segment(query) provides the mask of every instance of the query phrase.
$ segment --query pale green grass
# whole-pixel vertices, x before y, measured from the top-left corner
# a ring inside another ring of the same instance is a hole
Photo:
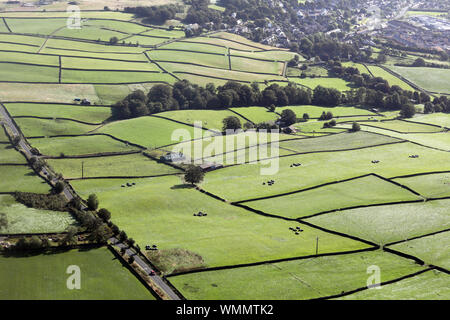
[[[360,124],[365,124],[383,129],[392,130],[398,131],[402,133],[422,133],[443,132],[442,128],[421,124],[399,120],[388,120],[390,121],[367,122],[363,122]]]
[[[298,118],[302,118],[304,113],[308,114],[310,118],[319,118],[324,111],[326,113],[330,111],[333,115],[333,117],[354,116],[358,116],[365,115],[370,116],[375,114],[367,109],[358,108],[349,106],[327,107],[323,107],[310,105],[298,105],[294,106],[277,107],[276,112],[281,114],[282,110],[288,109],[292,110],[297,116]],[[346,118],[341,119],[345,120]]]
[[[298,218],[330,210],[340,210],[343,208],[361,205],[379,204],[398,201],[417,200],[422,199],[408,191],[388,182],[373,176],[367,176],[367,177],[322,187],[289,195],[243,203],[247,206],[268,213],[291,218]],[[292,171],[297,170],[293,166]]]
[[[450,267],[450,252],[444,249],[450,244],[450,232],[449,231],[441,233],[433,235],[408,241],[390,246],[393,249],[410,255],[415,256],[421,259],[427,264],[431,264],[445,268],[448,270]]]
[[[315,258],[225,270],[196,273],[172,277],[168,278],[183,294],[188,299],[208,299],[277,300],[291,300],[310,299],[337,294],[366,286],[368,276],[367,271],[370,266],[377,265],[382,269],[381,282],[395,279],[419,271],[421,267],[408,260],[378,251],[370,252],[328,257]]]
[[[59,66],[59,60],[57,56],[51,56],[36,54],[23,53],[19,52],[15,53],[7,52],[0,52],[0,61],[26,63],[37,64],[51,66]],[[3,44],[2,47],[3,50]]]
[[[257,60],[240,57],[232,56],[231,59],[231,70],[250,72],[255,72],[270,73],[276,75],[282,75],[283,69],[285,64],[281,62],[274,62]]]
[[[39,66],[26,65],[5,63],[0,63],[0,81],[8,81],[31,82],[49,82],[58,83],[58,79],[59,69],[55,67]]]
[[[0,212],[5,213],[8,221],[8,227],[5,229],[0,229],[0,234],[2,233],[6,234],[9,233],[13,234],[22,233],[45,233],[62,232],[72,225],[77,225],[76,220],[67,212],[61,212],[29,208],[22,204],[15,201],[14,197],[9,195],[0,195]]]
[[[57,118],[68,118],[91,123],[100,123],[111,117],[111,110],[107,107],[96,107],[92,106],[88,107],[72,105],[42,104],[11,103],[5,104],[9,112],[13,117],[18,116],[33,116]]]
[[[371,65],[372,66],[368,66],[368,68],[375,77],[380,77],[384,79],[385,80],[387,80],[390,86],[396,85],[405,90],[414,91],[416,91],[412,87],[400,79],[386,71],[380,67]]]
[[[2,144],[4,143],[0,144],[0,163],[21,163],[26,164],[27,162],[24,156],[19,152],[14,149],[12,145],[8,144]],[[3,131],[3,128],[0,128],[1,131]]]
[[[450,154],[409,143],[400,143],[396,144],[348,151],[315,153],[291,156],[275,159],[270,163],[253,163],[230,167],[211,172],[206,175],[203,186],[206,190],[232,201],[237,201],[278,194],[310,187],[329,182],[342,180],[369,173],[376,173],[385,177],[390,177],[430,171],[450,170]],[[274,174],[267,176],[261,175],[262,169],[271,167],[278,168]],[[269,188],[261,183],[270,179],[276,182]],[[289,166],[293,163],[300,163],[303,165],[294,169]],[[420,158],[412,159],[408,158],[412,154],[419,154]],[[372,160],[379,160],[379,163],[373,164]],[[297,170],[298,174],[293,175],[293,170]],[[319,143],[321,138],[314,138]],[[236,184],[242,187],[237,188]]]
[[[419,115],[410,120],[412,121],[416,121],[416,122],[432,124],[444,127],[450,128],[450,114],[440,113],[432,113],[434,114]]]
[[[429,91],[445,93],[450,93],[450,69],[429,68],[415,67],[406,67],[392,66],[391,69],[417,85],[422,88]]]
[[[116,70],[139,71],[161,71],[155,64],[148,63],[148,61],[140,62],[131,62],[115,61],[95,59],[83,58],[66,57],[62,57],[62,68],[91,69]],[[124,59],[128,57],[126,56],[121,58]]]
[[[321,78],[323,77],[317,78],[299,78],[289,77],[288,80],[295,83],[300,84],[307,87],[311,89],[315,89],[318,85],[328,88],[332,88],[336,89],[340,91],[347,91],[351,89],[350,82],[348,82],[342,79],[338,78]]]
[[[30,139],[29,142],[32,146],[38,148],[42,154],[50,156],[59,156],[61,152],[68,156],[71,155],[78,155],[99,153],[108,152],[121,152],[133,150],[136,150],[137,148],[115,140],[107,136],[98,135],[88,136],[64,137],[42,138],[34,139]]]
[[[79,123],[74,121],[57,119],[52,119],[50,120],[46,119],[24,118],[16,118],[15,120],[18,125],[21,129],[25,137],[30,137],[45,136],[45,137],[57,135],[75,135],[84,134],[95,129],[98,125],[90,125]]]
[[[228,69],[228,57],[220,55],[202,53],[182,52],[178,51],[160,50],[155,50],[147,52],[148,56],[153,60],[160,61],[168,61],[181,62],[194,63],[213,67],[218,68]],[[190,66],[195,70],[196,66]]]
[[[450,300],[450,277],[446,274],[435,270],[433,271],[428,271],[424,273],[392,284],[381,286],[381,289],[376,289],[366,290],[348,295],[338,299],[343,300]]]
[[[62,173],[65,178],[81,178],[82,165],[84,169],[84,177],[118,176],[140,176],[159,175],[173,173],[181,173],[181,171],[169,166],[158,163],[141,154],[130,154],[132,155],[127,155],[78,159],[52,159],[47,161],[52,168],[58,173]]]
[[[83,83],[104,84],[144,82],[174,82],[174,78],[168,74],[148,72],[137,72],[103,71],[71,70],[63,69],[61,78],[63,83]]]
[[[71,181],[74,187],[83,198],[92,193],[96,193],[102,206],[110,209],[112,213],[112,221],[122,228],[142,246],[149,244],[157,244],[159,249],[183,248],[196,253],[202,256],[207,266],[233,265],[239,263],[247,263],[282,258],[315,254],[315,238],[320,236],[321,242],[320,253],[360,249],[369,247],[364,243],[326,233],[322,231],[304,226],[304,231],[299,237],[288,229],[298,223],[264,217],[214,199],[183,184],[179,177],[170,176],[154,178],[126,180],[97,180]],[[127,182],[135,182],[136,186],[125,188],[120,186]],[[201,211],[207,213],[207,217],[196,217],[192,215]]]
[[[429,197],[443,197],[450,196],[450,173],[440,173],[436,174],[432,174],[412,177],[402,178],[395,179],[396,182],[400,183],[409,187],[424,196]]]
[[[238,108],[231,108],[231,111],[232,110],[246,118],[255,123],[269,122],[273,122],[279,118],[279,116],[275,113],[274,112],[270,112],[267,108],[263,107],[240,107]]]
[[[50,186],[30,169],[26,166],[8,166],[2,165],[0,168],[0,192],[13,192],[18,191],[27,192],[42,193],[46,193],[50,190]]]
[[[450,204],[450,200],[436,200],[427,202],[363,208],[340,211],[314,217],[307,219],[307,221],[325,228],[359,237],[380,244],[385,244],[427,234],[445,229],[450,226],[450,213],[447,208]]]
[[[18,257],[10,257],[0,256],[0,267],[2,271],[0,277],[2,285],[0,289],[0,299],[5,300],[13,299],[22,300],[78,300],[90,299],[97,300],[120,299],[155,299],[151,294],[139,281],[134,275],[121,264],[107,248],[84,250],[72,250],[60,253],[46,254]],[[79,267],[81,272],[81,290],[69,290],[66,283],[70,275],[65,272],[71,264]]]

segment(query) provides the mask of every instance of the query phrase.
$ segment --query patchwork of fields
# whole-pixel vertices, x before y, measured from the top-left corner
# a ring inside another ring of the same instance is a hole
[[[52,169],[63,177],[84,200],[96,193],[101,206],[111,211],[112,221],[142,248],[156,244],[164,259],[177,249],[199,258],[200,265],[164,265],[163,274],[186,299],[315,299],[319,298],[382,299],[450,299],[448,250],[450,222],[450,116],[441,113],[418,115],[408,120],[397,119],[398,111],[372,112],[368,108],[343,105],[331,108],[308,105],[278,107],[271,111],[263,107],[235,107],[225,110],[175,110],[116,122],[111,116],[111,105],[137,88],[147,92],[156,83],[174,84],[178,79],[187,79],[197,84],[213,83],[218,86],[231,79],[244,83],[258,82],[262,87],[272,83],[286,85],[288,80],[310,88],[322,85],[344,91],[352,89],[350,83],[338,78],[303,78],[287,74],[287,63],[297,55],[284,49],[269,47],[223,31],[186,39],[183,29],[144,25],[131,21],[132,15],[116,12],[84,12],[82,29],[66,29],[66,18],[55,13],[0,13],[0,48],[0,104],[18,127],[30,146],[36,148]],[[154,299],[153,295],[105,247],[25,257],[0,255],[0,299]],[[14,191],[48,194],[50,186],[30,168],[24,156],[12,145],[11,132],[1,128],[0,136],[0,212],[6,214],[9,224],[0,234],[35,234],[61,232],[78,223],[69,213],[29,208],[14,200]],[[311,120],[295,123],[296,133],[259,135],[256,141],[241,139],[245,133],[216,138],[226,117],[235,116],[242,123],[276,122],[285,109],[291,109],[299,119],[307,112]],[[206,173],[203,183],[195,187],[183,181],[184,168],[159,161],[159,157],[176,147],[192,151],[209,149],[210,155],[193,153],[189,159],[225,165]],[[80,265],[86,272],[85,290],[78,292],[61,289],[60,282],[66,279],[65,269],[69,263]],[[432,83],[409,70],[393,67],[394,71],[430,92],[446,92],[445,73]],[[411,91],[410,85],[379,66],[352,64],[362,72],[385,78],[390,83]],[[382,269],[382,290],[366,290],[367,269],[374,265]],[[319,118],[323,112],[331,112],[338,124],[328,129]],[[360,123],[361,131],[348,132],[354,122]],[[262,169],[276,167],[274,174],[264,176]],[[227,163],[227,157],[244,159],[239,163]],[[114,46],[108,42],[114,36],[120,40]],[[81,99],[89,100],[91,105],[79,105]]]

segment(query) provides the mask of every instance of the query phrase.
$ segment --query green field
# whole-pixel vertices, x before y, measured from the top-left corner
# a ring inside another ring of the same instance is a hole
[[[365,125],[377,127],[383,129],[399,131],[401,133],[428,133],[439,132],[443,131],[442,128],[437,127],[424,124],[421,124],[399,120],[391,120],[387,121],[368,122],[364,122],[360,123]]]
[[[66,230],[68,226],[77,225],[77,223],[71,215],[67,212],[61,212],[29,208],[22,204],[15,201],[14,197],[9,195],[0,195],[0,212],[5,213],[8,221],[8,228],[0,230],[0,233],[8,234],[27,233],[43,233],[62,232]]]
[[[402,204],[382,206],[354,209],[331,213],[310,218],[307,221],[329,229],[341,232],[362,238],[380,244],[385,244],[427,234],[445,229],[450,226],[450,213],[448,210],[450,200],[436,200],[420,203]]]
[[[18,191],[27,192],[42,193],[46,193],[50,190],[50,186],[43,180],[39,177],[30,169],[26,166],[16,166],[0,165],[0,175],[2,178],[0,181],[0,192],[13,192]]]
[[[169,279],[183,294],[187,299],[214,299],[269,300],[310,299],[344,293],[353,289],[367,286],[367,270],[370,266],[377,265],[381,270],[381,282],[395,279],[422,270],[422,268],[412,262],[393,255],[377,251],[363,253],[352,254],[330,257],[323,257],[300,260],[225,270],[196,273],[171,277]]]
[[[19,257],[10,257],[0,256],[1,279],[0,296],[2,300],[24,299],[35,300],[74,300],[85,299],[94,300],[101,299],[105,300],[112,299],[155,299],[152,295],[113,255],[107,248],[85,250],[74,250],[58,253]],[[66,285],[69,275],[65,272],[71,264],[79,267],[81,272],[81,290],[69,290]]]
[[[123,155],[117,156],[76,159],[60,159],[48,160],[49,165],[58,172],[62,173],[65,178],[81,178],[81,169],[83,164],[84,172],[84,177],[121,176],[146,176],[176,173],[180,173],[181,171],[169,166],[162,165],[146,157],[139,153],[140,154]]]
[[[9,104],[5,104],[5,105],[9,112],[13,117],[22,116],[33,116],[51,118],[67,118],[90,123],[100,123],[111,117],[111,110],[107,107],[88,107],[72,105],[44,104],[33,104],[19,103]]]
[[[27,65],[4,63],[0,63],[0,81],[34,82],[34,83],[45,82],[58,83],[58,76],[59,70],[55,67],[41,66]]]
[[[272,112],[270,112],[267,108],[261,107],[241,107],[239,108],[229,108],[232,110],[247,119],[248,119],[254,123],[271,122],[273,122],[279,118],[279,117],[276,113]]]
[[[25,164],[27,163],[25,157],[20,153],[16,151],[12,145],[8,144],[2,144],[4,143],[0,144],[0,164],[3,163],[10,163],[8,164],[15,163],[20,163]],[[3,130],[4,129],[0,129],[2,132]]]
[[[391,69],[405,78],[414,83],[423,89],[435,92],[446,93],[450,93],[449,83],[450,81],[450,70],[448,69],[431,68],[411,67],[406,67],[392,66]]]
[[[184,185],[179,177],[158,177],[160,178],[132,179],[137,185],[123,189],[121,185],[132,180],[100,180],[72,181],[73,188],[84,197],[93,192],[99,197],[101,205],[111,209],[113,222],[124,228],[129,236],[133,237],[141,247],[156,243],[159,249],[183,248],[201,255],[208,267],[253,262],[274,259],[310,255],[315,252],[315,240],[317,236],[321,239],[320,253],[353,250],[369,247],[366,244],[346,238],[337,236],[302,225],[304,232],[298,236],[292,233],[288,227],[298,226],[298,223],[263,217],[214,199]],[[201,218],[192,215],[201,211],[209,215]]]
[[[449,114],[441,113],[432,113],[434,114],[430,114],[418,116],[410,120],[422,123],[426,123],[440,126],[450,128],[450,116]]]
[[[68,120],[64,120],[58,119],[53,120],[29,118],[16,118],[15,120],[21,129],[25,137],[50,136],[67,134],[68,135],[78,135],[87,133],[93,130],[99,126],[95,125],[89,125]]]
[[[429,171],[449,170],[449,153],[438,151],[408,143],[397,144],[349,151],[314,153],[279,158],[279,171],[273,176],[262,176],[260,169],[270,167],[267,163],[254,163],[226,168],[211,172],[206,176],[203,186],[206,190],[232,201],[237,201],[289,192],[329,182],[342,180],[369,173],[375,173],[387,177],[391,177]],[[261,184],[271,179],[276,181],[271,187]],[[297,175],[293,175],[292,170],[298,170],[302,176],[300,180]],[[301,163],[301,166],[294,169],[289,166],[294,163]],[[420,158],[414,159],[408,158],[412,154],[419,154]],[[379,163],[373,164],[372,160],[379,160]],[[236,183],[243,187],[236,189]]]
[[[301,105],[297,106],[276,107],[276,112],[281,114],[282,110],[288,109],[292,110],[297,116],[297,118],[302,118],[304,113],[308,114],[310,118],[319,118],[323,112],[331,112],[335,118],[337,117],[360,116],[367,116],[367,118],[374,115],[374,113],[370,111],[365,109],[352,107],[348,106],[328,107],[324,107],[309,105]],[[344,121],[346,118],[343,118]]]
[[[220,55],[215,54],[199,53],[185,52],[165,50],[154,50],[146,53],[152,59],[150,60],[161,61],[183,62],[190,63],[199,64],[203,65],[217,68],[228,69],[228,57]],[[193,66],[193,71],[197,67]]]
[[[62,57],[62,68],[73,68],[89,70],[101,69],[106,70],[114,70],[137,71],[155,71],[160,72],[160,69],[154,64],[149,63],[148,61],[138,62],[116,61],[110,60],[92,59],[86,58],[66,57]]]
[[[75,70],[63,69],[61,77],[63,83],[84,83],[103,84],[126,83],[149,82],[174,82],[174,78],[168,74],[165,74],[157,72],[138,72],[128,71],[124,72],[120,71],[106,71],[84,70]]]
[[[414,91],[414,88],[413,88],[409,85],[400,79],[386,71],[380,67],[371,65],[372,66],[368,66],[368,68],[372,74],[376,77],[381,77],[386,80],[387,80],[390,86],[397,85],[401,88],[405,90]]]
[[[382,286],[381,289],[366,290],[345,296],[339,299],[346,300],[426,300],[446,300],[450,299],[450,279],[447,274],[437,271],[428,271],[422,274],[391,284]]]
[[[341,91],[347,91],[352,89],[349,82],[339,78],[330,78],[326,77],[314,78],[299,78],[291,77],[287,80],[305,86],[313,90],[319,85],[325,87],[330,88],[334,88]]]
[[[180,140],[172,140],[171,136],[174,131],[178,129],[182,130],[181,134],[189,134],[190,137],[186,140],[190,140],[194,138],[194,128],[190,126],[177,123],[169,120],[152,117],[142,117],[134,119],[126,120],[111,123],[101,128],[98,132],[110,134],[118,138],[126,140],[146,147],[150,149],[180,142]],[[203,130],[199,129],[201,133],[203,135]]]
[[[447,250],[442,250],[442,246],[449,243],[450,239],[450,232],[448,231],[446,232],[440,233],[433,235],[404,242],[390,246],[389,248],[411,255],[418,257],[427,263],[442,267],[448,270],[450,267],[450,254]]]
[[[426,175],[422,175],[413,177],[399,178],[393,180],[401,184],[409,187],[418,192],[422,195],[428,197],[443,197],[450,196],[450,172],[445,173],[438,173]]]
[[[201,121],[201,125],[205,128],[211,129],[211,130],[215,129],[222,132],[223,124],[223,119],[230,116],[237,116],[241,122],[241,124],[245,124],[246,120],[238,116],[234,113],[228,110],[178,110],[176,111],[168,111],[156,114],[156,115],[168,118],[189,124],[193,124],[197,121]]]
[[[337,215],[342,210],[347,207],[362,205],[378,204],[398,201],[419,200],[421,198],[408,191],[374,176],[367,176],[353,180],[322,187],[293,194],[287,195],[261,200],[252,201],[243,203],[248,207],[268,213],[290,218],[298,218],[330,210],[337,210]]]
[[[137,150],[137,148],[115,140],[107,136],[99,135],[86,136],[64,137],[42,138],[30,139],[31,146],[38,148],[41,153],[48,156],[58,156],[63,152],[66,156],[75,155],[79,155],[100,153],[109,152],[125,152],[135,150]]]

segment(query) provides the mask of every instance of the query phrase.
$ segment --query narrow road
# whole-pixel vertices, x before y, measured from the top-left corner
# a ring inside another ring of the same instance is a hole
[[[19,136],[20,138],[19,146],[24,152],[27,158],[29,159],[34,156],[31,151],[31,147],[28,143],[26,139],[22,135],[2,103],[0,103],[0,115],[3,119],[2,118],[2,122],[9,127],[11,131],[15,136]],[[152,270],[144,260],[139,257],[135,252],[123,243],[118,240],[118,239],[114,237],[110,239],[111,244],[119,248],[126,248],[126,253],[130,256],[134,256],[135,262],[139,264],[145,271],[149,276]],[[161,277],[155,275],[151,276],[154,282],[173,300],[181,300],[179,296],[173,291],[171,287],[166,284]],[[72,190],[69,187],[65,186],[63,192],[66,197],[69,201],[73,199],[75,195],[74,195]],[[45,176],[49,176],[50,172],[46,166],[41,169]],[[51,181],[53,184],[59,181],[55,176]],[[82,205],[83,209],[86,209],[86,206]]]
[[[147,275],[149,275],[155,283],[173,300],[181,300],[179,296],[173,291],[171,287],[167,285],[161,277],[157,275],[151,275],[149,274],[153,271],[144,260],[139,257],[134,250],[130,249],[128,246],[121,242],[117,238],[113,237],[109,239],[109,240],[113,246],[115,246],[120,249],[125,248],[127,256],[133,256],[136,263],[143,268]]]

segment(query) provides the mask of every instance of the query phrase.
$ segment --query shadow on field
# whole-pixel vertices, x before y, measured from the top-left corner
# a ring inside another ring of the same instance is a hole
[[[195,186],[190,184],[178,184],[180,185],[175,185],[170,188],[170,189],[174,190],[181,189],[190,189],[195,188]]]

